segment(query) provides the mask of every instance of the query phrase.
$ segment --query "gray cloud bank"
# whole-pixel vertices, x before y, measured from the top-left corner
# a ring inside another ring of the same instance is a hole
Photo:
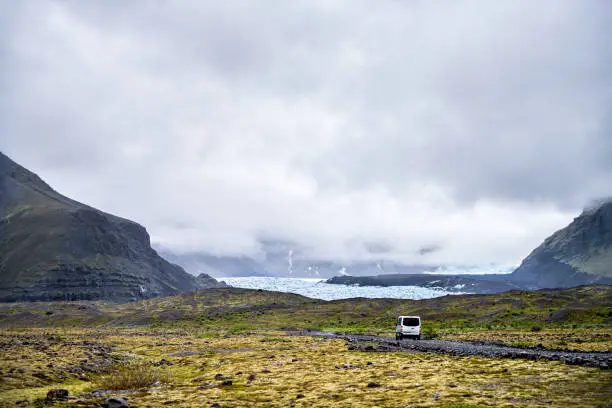
[[[37,172],[61,192],[102,209],[144,223],[156,241],[178,250],[204,250],[219,254],[258,254],[261,240],[277,239],[300,243],[318,257],[340,259],[365,257],[376,247],[375,256],[411,262],[516,262],[545,237],[568,222],[588,201],[612,192],[612,10],[608,1],[334,1],[168,1],[17,2],[0,0],[0,148],[14,159]]]

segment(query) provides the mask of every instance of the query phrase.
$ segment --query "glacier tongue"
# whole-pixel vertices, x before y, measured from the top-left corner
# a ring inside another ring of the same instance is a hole
[[[242,288],[284,292],[299,294],[307,297],[325,300],[333,300],[360,297],[369,298],[387,298],[410,299],[418,300],[443,296],[450,294],[460,294],[456,292],[449,292],[441,289],[412,286],[392,286],[388,287],[356,286],[328,284],[322,279],[271,277],[231,277],[219,279],[234,287]]]

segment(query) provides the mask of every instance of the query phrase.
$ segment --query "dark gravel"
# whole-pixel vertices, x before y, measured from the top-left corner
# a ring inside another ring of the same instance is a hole
[[[308,332],[307,335],[320,337],[345,339],[350,350],[373,351],[405,351],[438,353],[456,356],[477,356],[493,358],[501,358],[535,360],[561,361],[566,364],[607,369],[612,368],[612,352],[585,352],[550,350],[535,348],[521,348],[488,344],[480,344],[468,342],[441,340],[403,340],[399,341],[392,338],[367,335],[352,335],[322,332]]]

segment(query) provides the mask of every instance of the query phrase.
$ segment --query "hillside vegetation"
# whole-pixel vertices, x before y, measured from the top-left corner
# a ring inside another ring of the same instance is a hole
[[[438,329],[501,329],[597,325],[608,328],[612,323],[612,286],[596,285],[565,289],[509,292],[485,295],[455,295],[423,300],[381,299],[366,299],[362,298],[331,301],[316,300],[289,293],[230,288],[212,289],[123,304],[96,302],[68,302],[0,304],[0,327],[115,326],[149,325],[171,327],[208,327],[215,330],[304,329],[375,333],[392,329],[397,315],[421,315],[426,327]]]

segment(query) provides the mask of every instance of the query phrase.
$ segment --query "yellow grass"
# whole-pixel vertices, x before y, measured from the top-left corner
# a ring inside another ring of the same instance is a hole
[[[107,375],[122,366],[139,366],[166,375],[161,385],[140,387],[143,384],[131,384],[125,396],[129,403],[139,407],[180,406],[187,407],[212,405],[240,407],[429,407],[440,406],[575,407],[606,406],[612,399],[612,372],[551,362],[453,357],[421,353],[367,353],[349,350],[341,340],[286,336],[280,332],[232,335],[217,337],[215,333],[114,330],[46,330],[0,333],[0,342],[5,345],[0,352],[0,368],[4,375],[11,371],[11,377],[0,380],[0,405],[11,406],[18,400],[26,400],[31,404],[52,388],[66,388],[85,406],[104,401],[87,392],[107,385]],[[100,373],[87,373],[81,381],[69,368],[83,366],[82,359],[96,360],[92,350],[99,350],[96,345],[109,347],[108,353],[98,354]],[[32,377],[35,372],[46,374],[48,379]],[[152,366],[162,359],[172,365]],[[49,362],[55,363],[52,368],[46,367]],[[229,379],[232,385],[221,385]],[[75,405],[75,399],[66,404]],[[112,365],[105,367],[103,360]]]

